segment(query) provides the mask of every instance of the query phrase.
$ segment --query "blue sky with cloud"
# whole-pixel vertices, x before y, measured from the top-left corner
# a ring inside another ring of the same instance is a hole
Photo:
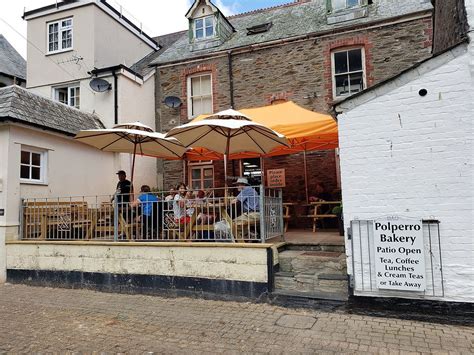
[[[231,11],[232,14],[245,12],[257,9],[265,8],[287,3],[292,2],[291,0],[238,0],[240,1],[234,0],[215,0],[214,3],[218,6],[223,5],[223,7]]]

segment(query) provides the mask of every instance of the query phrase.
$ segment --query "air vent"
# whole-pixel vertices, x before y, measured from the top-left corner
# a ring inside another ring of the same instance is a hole
[[[267,32],[272,26],[272,22],[268,22],[270,23],[266,23],[254,26],[247,28],[247,35],[252,35]]]

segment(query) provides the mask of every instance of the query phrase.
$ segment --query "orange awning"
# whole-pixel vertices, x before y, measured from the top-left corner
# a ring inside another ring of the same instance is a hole
[[[330,115],[314,112],[297,105],[294,102],[290,101],[284,103],[256,108],[244,109],[238,110],[249,117],[254,121],[264,125],[286,136],[291,144],[290,147],[277,148],[265,156],[272,156],[292,154],[304,151],[323,150],[334,149],[338,147],[338,130],[336,121]],[[197,148],[186,154],[188,160],[217,160],[222,159],[221,155],[204,149]],[[230,159],[243,159],[259,156],[253,153],[238,153],[230,156]],[[202,115],[193,120],[196,121],[202,120],[210,115]]]

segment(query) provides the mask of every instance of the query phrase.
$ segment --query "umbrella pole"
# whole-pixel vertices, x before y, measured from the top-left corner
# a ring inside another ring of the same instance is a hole
[[[304,171],[305,187],[306,199],[306,203],[309,203],[309,199],[308,184],[307,167],[306,150],[306,148],[303,152],[304,162]]]
[[[132,164],[131,175],[131,192],[133,195],[134,189],[133,183],[134,179],[134,173],[135,165],[136,151],[137,145],[135,142],[134,148]]]
[[[262,156],[260,157],[261,173],[261,185],[265,185],[265,172],[264,161],[264,157]]]

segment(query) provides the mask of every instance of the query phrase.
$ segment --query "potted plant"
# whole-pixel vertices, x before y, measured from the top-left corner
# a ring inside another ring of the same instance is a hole
[[[343,208],[342,204],[338,206],[336,206],[332,209],[332,213],[337,216],[338,225],[339,233],[340,236],[344,236],[344,229],[343,212]]]

